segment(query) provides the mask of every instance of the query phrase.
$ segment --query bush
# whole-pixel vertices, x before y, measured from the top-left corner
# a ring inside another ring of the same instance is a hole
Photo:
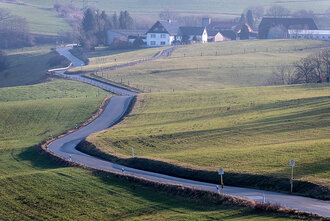
[[[56,67],[61,66],[61,67],[65,66],[66,67],[70,65],[70,63],[65,57],[58,54],[55,54],[55,55],[51,57],[48,61],[49,66],[52,67]]]
[[[123,38],[115,38],[111,45],[110,46],[111,49],[127,49],[132,48],[132,44],[125,39]]]

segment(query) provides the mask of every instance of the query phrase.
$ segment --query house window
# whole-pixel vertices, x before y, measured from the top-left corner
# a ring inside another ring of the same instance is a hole
[[[151,38],[156,38],[156,34],[151,34]]]
[[[161,45],[165,45],[167,43],[163,41],[162,40]]]
[[[161,34],[161,38],[166,38],[166,35],[165,34]]]
[[[151,41],[151,45],[156,45],[156,42],[155,41]]]

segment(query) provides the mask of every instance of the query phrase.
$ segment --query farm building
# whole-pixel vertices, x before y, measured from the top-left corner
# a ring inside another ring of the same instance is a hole
[[[202,22],[204,26],[205,24],[206,26],[208,34],[209,33],[219,32],[227,39],[236,40],[238,35],[239,36],[244,25],[248,28],[249,32],[249,36],[252,38],[256,38],[258,36],[258,32],[254,30],[246,23],[246,24],[238,22],[230,21],[217,21],[213,22],[210,18],[203,18]]]
[[[288,32],[288,38],[293,39],[304,39],[319,40],[323,40],[330,41],[330,30],[305,30],[289,29]]]
[[[317,26],[312,18],[263,18],[259,26],[259,38],[262,39],[280,39],[287,38],[288,32],[289,29],[302,30],[318,30]]]
[[[137,38],[147,39],[146,38],[146,34],[147,30],[130,30],[117,29],[113,30],[108,30],[107,33],[107,44],[111,45],[116,38],[120,39],[124,41],[130,41],[130,42]]]
[[[223,35],[222,34],[221,32],[217,31],[209,31],[208,34],[208,42],[214,42],[227,41],[232,39],[230,38],[228,38]]]
[[[183,26],[185,27],[179,27],[179,36],[182,37],[182,41],[185,42],[190,42],[194,41],[196,42],[207,43],[208,41],[208,34],[205,27],[187,27]]]
[[[169,46],[176,42],[181,42],[181,38],[182,39],[179,35],[179,24],[175,21],[169,20],[165,21],[161,20],[163,21],[158,21],[151,27],[147,33],[147,39],[146,37],[147,45],[148,47]]]

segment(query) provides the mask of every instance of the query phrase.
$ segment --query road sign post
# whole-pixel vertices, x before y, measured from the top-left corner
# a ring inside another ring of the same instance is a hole
[[[292,169],[291,170],[291,177],[290,181],[291,189],[291,194],[293,191],[293,169],[295,166],[295,160],[291,160],[290,159],[289,164]]]
[[[223,192],[224,186],[223,178],[224,172],[224,171],[223,167],[221,171],[219,167],[218,169],[218,173],[220,176],[221,188],[221,192]]]

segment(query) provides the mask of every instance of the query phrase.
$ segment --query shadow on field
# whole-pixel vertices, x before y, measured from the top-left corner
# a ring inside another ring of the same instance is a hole
[[[85,153],[116,163],[137,169],[144,170],[181,178],[217,184],[218,182],[218,176],[217,171],[211,171],[195,169],[173,164],[167,162],[144,158],[122,158],[105,153],[98,149],[91,143],[90,143],[85,140],[78,144],[77,149]],[[228,185],[233,186],[255,188],[265,190],[283,192],[287,193],[290,192],[289,178],[283,178],[263,175],[236,173],[232,173],[228,172],[224,178],[224,182]],[[305,181],[295,181],[295,193],[299,195],[308,196],[320,199],[330,199],[328,188],[323,186]]]
[[[198,199],[198,194],[183,190],[181,191],[176,188],[166,187],[160,187],[156,184],[154,185],[150,183],[146,185],[142,183],[130,181],[124,177],[120,176],[115,179],[116,175],[110,175],[106,173],[96,171],[92,174],[100,178],[98,179],[105,184],[115,186],[120,189],[125,189],[129,194],[137,196],[135,202],[143,205],[148,202],[147,206],[136,209],[131,213],[126,213],[126,215],[121,217],[121,219],[126,219],[135,217],[138,215],[143,215],[153,213],[153,211],[161,212],[162,211],[171,211],[180,214],[185,214],[190,211],[197,212],[221,212],[218,210],[235,209],[236,207],[237,211],[233,214],[223,215],[223,218],[245,218],[250,215],[256,215],[256,212],[247,208],[242,209],[242,206],[236,205],[226,205],[226,202],[221,202],[220,198],[214,201],[212,198]],[[204,218],[214,219],[214,217],[203,214]],[[271,216],[271,214],[262,214],[266,216]],[[120,180],[125,179],[124,183]],[[157,191],[154,191],[156,187]],[[259,214],[264,212],[258,212]]]
[[[32,165],[33,168],[38,169],[53,169],[62,168],[65,166],[61,166],[59,163],[49,159],[46,155],[40,152],[40,150],[39,146],[33,146],[22,150],[21,152],[17,154],[13,152],[12,153],[12,157],[17,161],[21,163],[27,162],[31,163],[28,165]]]

